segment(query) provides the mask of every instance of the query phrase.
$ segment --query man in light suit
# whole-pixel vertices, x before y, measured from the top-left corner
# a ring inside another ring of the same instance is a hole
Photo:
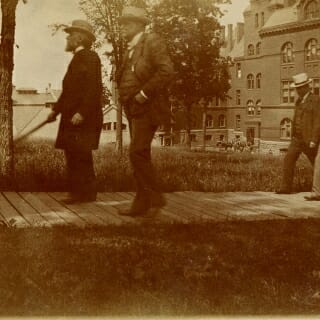
[[[131,140],[130,144],[129,155],[137,188],[137,193],[130,209],[118,212],[123,215],[135,216],[143,216],[164,206],[165,200],[159,188],[154,168],[151,161],[151,144],[157,127],[161,124],[166,125],[170,124],[170,111],[167,90],[174,73],[173,67],[164,42],[159,36],[153,33],[145,34],[145,28],[150,22],[144,9],[135,7],[125,7],[119,20],[123,37],[127,42],[127,49],[122,67],[117,71],[116,78],[119,91],[119,96],[129,122],[129,127]]]
[[[60,97],[48,117],[48,121],[54,121],[57,115],[61,113],[61,117],[60,124],[55,146],[57,148],[64,149],[67,167],[67,172],[69,187],[69,197],[63,200],[68,203],[95,201],[97,193],[95,175],[93,164],[92,150],[97,149],[101,131],[103,118],[102,111],[102,85],[101,64],[98,55],[93,51],[90,48],[95,39],[92,26],[84,20],[74,20],[71,25],[64,30],[68,34],[67,38],[66,51],[73,53],[73,57],[70,63],[66,74],[63,80],[62,93]]]
[[[301,153],[304,153],[313,165],[319,144],[320,134],[320,97],[311,93],[310,86],[309,87],[311,81],[306,73],[300,73],[293,77],[294,82],[293,85],[296,89],[298,96],[296,103],[293,121],[292,139],[285,157],[283,167],[283,174],[281,186],[277,193],[280,194],[288,194],[292,192],[292,188],[294,173],[296,162]]]

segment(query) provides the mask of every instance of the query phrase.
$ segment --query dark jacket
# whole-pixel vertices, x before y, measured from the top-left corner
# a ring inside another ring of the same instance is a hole
[[[309,94],[304,103],[301,104],[298,99],[296,103],[296,108],[293,121],[293,137],[297,137],[296,122],[300,120],[297,119],[297,108],[301,108],[301,119],[299,125],[301,130],[302,140],[308,145],[311,141],[317,144],[320,142],[320,97],[313,94]]]
[[[69,65],[67,72],[63,80],[62,93],[54,107],[53,110],[61,114],[60,124],[56,142],[56,148],[69,149],[92,150],[98,147],[103,118],[102,111],[102,87],[101,64],[99,57],[96,53],[87,49],[83,49],[75,54]],[[75,126],[70,122],[75,113],[79,113],[85,118],[81,125]]]
[[[166,43],[156,34],[151,33],[149,34],[143,34],[135,48],[130,60],[128,56],[128,52],[126,52],[123,63],[116,75],[116,79],[119,87],[120,100],[127,111],[131,108],[140,109],[144,112],[149,112],[155,124],[168,123],[170,120],[170,105],[168,99],[168,88],[173,77],[174,73],[173,65],[167,51]],[[137,105],[133,100],[134,96],[142,90],[149,99],[142,105]],[[123,75],[128,65],[135,76],[134,83],[132,78],[130,84],[126,84],[127,79]]]

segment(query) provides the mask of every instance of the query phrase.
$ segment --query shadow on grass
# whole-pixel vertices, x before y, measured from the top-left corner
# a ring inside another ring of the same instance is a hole
[[[320,219],[298,220],[287,221],[244,221],[187,225],[178,224],[166,225],[130,225],[80,229],[65,227],[57,227],[50,229],[26,229],[2,228],[0,236],[0,312],[1,316],[72,315],[133,315],[137,316],[150,315],[174,316],[203,315],[263,315],[317,314],[320,310],[320,304],[316,294],[320,289]]]

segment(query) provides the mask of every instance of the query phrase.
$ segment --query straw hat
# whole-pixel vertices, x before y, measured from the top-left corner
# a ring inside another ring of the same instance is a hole
[[[72,20],[72,25],[64,29],[65,32],[69,33],[73,31],[78,31],[83,32],[90,36],[90,37],[94,42],[96,38],[93,31],[93,28],[87,21],[83,20],[74,20],[73,22]]]
[[[294,83],[290,86],[297,88],[297,87],[301,87],[307,85],[312,81],[308,76],[306,73],[301,73],[292,77],[294,81]]]

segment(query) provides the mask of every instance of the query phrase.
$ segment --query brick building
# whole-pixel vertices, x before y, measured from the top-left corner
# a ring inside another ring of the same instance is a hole
[[[295,96],[295,90],[289,86],[292,82],[292,75],[305,71],[313,79],[312,87],[315,94],[319,94],[320,80],[320,0],[251,0],[249,5],[244,12],[244,22],[234,26],[228,25],[227,32],[225,54],[230,56],[235,60],[230,69],[232,87],[229,94],[232,98],[227,103],[227,112],[226,116],[227,128],[240,130],[248,141],[253,141],[263,151],[270,150],[277,151],[286,146],[291,137],[291,124],[293,116]]]

